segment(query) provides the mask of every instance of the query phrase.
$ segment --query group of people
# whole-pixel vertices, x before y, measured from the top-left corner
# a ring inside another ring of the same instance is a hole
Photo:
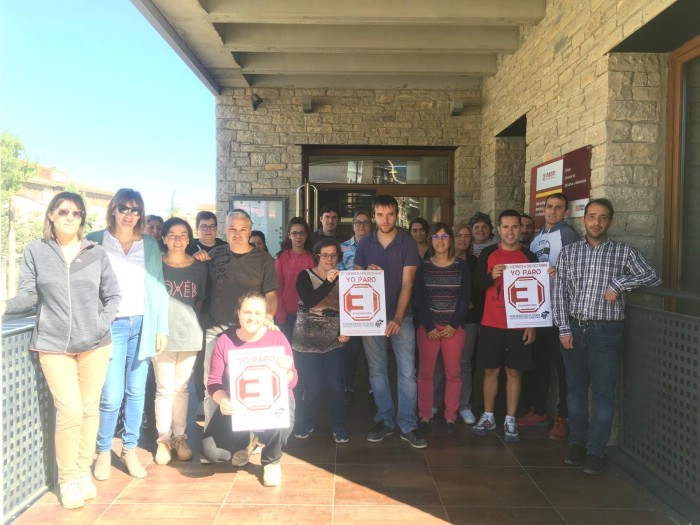
[[[559,406],[549,437],[570,442],[567,464],[582,465],[589,474],[601,473],[614,414],[615,386],[622,343],[625,290],[659,284],[659,277],[637,249],[608,238],[614,208],[607,199],[592,199],[585,208],[582,240],[565,221],[569,201],[559,192],[546,198],[543,229],[535,235],[533,219],[514,210],[500,212],[495,232],[489,216],[479,212],[466,224],[451,225],[415,218],[406,231],[398,227],[399,206],[394,196],[377,195],[370,210],[356,212],[352,218],[352,236],[346,240],[339,231],[340,210],[330,205],[320,210],[320,228],[314,233],[302,217],[291,218],[276,260],[245,210],[232,210],[225,219],[225,241],[217,238],[218,221],[212,212],[200,212],[196,219],[197,239],[185,219],[148,216],[139,192],[121,188],[108,205],[106,230],[84,234],[86,209],[81,196],[65,191],[54,196],[45,214],[43,239],[29,243],[22,263],[18,296],[0,304],[1,313],[37,306],[37,321],[29,348],[37,352],[57,409],[56,450],[61,501],[65,508],[78,508],[97,494],[89,469],[98,481],[111,477],[111,450],[120,412],[123,424],[121,460],[132,477],[147,476],[135,452],[140,437],[149,364],[155,373],[156,464],[193,458],[186,434],[190,376],[203,387],[204,435],[201,448],[203,461],[246,465],[255,449],[260,449],[264,485],[275,486],[281,483],[280,458],[290,435],[306,440],[314,431],[326,398],[332,437],[338,444],[349,442],[344,410],[353,403],[359,356],[364,352],[376,414],[366,440],[377,443],[397,431],[413,448],[425,448],[433,419],[442,410],[445,431],[456,432],[459,418],[479,437],[496,429],[495,406],[501,368],[506,377],[505,441],[519,441],[518,426],[550,424],[547,413],[550,367],[555,362],[559,377]],[[276,365],[288,375],[289,425],[284,428],[232,432],[232,418],[236,416],[228,377],[231,351],[278,347]],[[554,328],[508,329],[505,310],[502,276],[507,264],[549,262]],[[382,270],[387,321],[384,336],[347,337],[340,334],[338,279],[341,271]],[[396,362],[396,406],[389,381],[389,344]],[[589,419],[588,386],[593,389],[594,406]],[[521,402],[526,413],[516,418]]]

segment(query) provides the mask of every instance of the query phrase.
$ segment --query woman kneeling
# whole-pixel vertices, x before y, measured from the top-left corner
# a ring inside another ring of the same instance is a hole
[[[208,461],[217,462],[232,453],[232,465],[240,467],[247,464],[251,453],[257,443],[262,446],[261,461],[263,468],[263,483],[267,486],[278,486],[281,481],[280,459],[294,423],[294,401],[292,390],[297,380],[297,374],[294,366],[291,347],[281,332],[268,330],[265,326],[266,308],[265,296],[258,293],[248,293],[240,299],[237,313],[239,328],[232,327],[220,335],[213,352],[207,388],[210,396],[219,406],[205,430],[202,446],[202,452]],[[289,427],[256,431],[253,433],[232,431],[232,418],[236,417],[235,410],[230,398],[229,371],[229,351],[246,349],[282,347],[285,355],[277,360],[277,365],[287,371],[290,424]]]

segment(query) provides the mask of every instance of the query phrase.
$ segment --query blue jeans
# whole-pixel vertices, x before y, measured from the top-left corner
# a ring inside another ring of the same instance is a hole
[[[144,404],[145,393],[150,359],[138,360],[138,350],[141,334],[142,316],[116,318],[111,326],[112,342],[112,357],[109,364],[100,404],[100,421],[97,439],[97,452],[103,452],[111,450],[120,409],[125,396],[124,417],[123,448],[132,449],[137,446],[140,434]]]
[[[603,458],[610,435],[616,407],[615,396],[623,339],[623,322],[583,327],[572,325],[573,349],[560,348],[565,367],[568,390],[569,443],[587,447],[587,453]],[[593,409],[589,417],[589,384],[592,391]]]
[[[369,367],[369,378],[378,411],[374,418],[375,423],[382,422],[392,429],[397,423],[402,433],[409,432],[417,427],[416,407],[417,403],[417,388],[415,364],[415,332],[412,317],[405,317],[402,322],[399,332],[391,336],[391,342],[397,365],[397,382],[398,412],[395,420],[393,400],[389,382],[387,365],[388,361],[387,338],[383,336],[363,336],[363,341],[365,353]]]
[[[297,369],[304,386],[304,392],[302,416],[298,426],[298,432],[306,433],[314,427],[324,398],[328,399],[330,422],[332,431],[345,430],[345,415],[344,392],[342,377],[342,367],[344,346],[324,353],[297,352],[295,356]]]

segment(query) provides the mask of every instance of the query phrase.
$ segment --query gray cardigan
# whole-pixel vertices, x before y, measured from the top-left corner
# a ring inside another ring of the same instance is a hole
[[[113,271],[107,254],[101,246],[83,239],[79,253],[68,268],[60,246],[54,241],[34,240],[26,246],[20,270],[19,294],[7,302],[7,312],[19,311],[38,305],[37,318],[29,346],[30,350],[58,353],[78,353],[111,344],[110,326],[118,311],[121,296],[116,276]]]

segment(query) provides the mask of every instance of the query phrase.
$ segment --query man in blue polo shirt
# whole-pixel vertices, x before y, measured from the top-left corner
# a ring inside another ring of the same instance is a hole
[[[364,336],[363,342],[369,367],[370,383],[373,390],[375,403],[378,409],[374,419],[375,425],[367,436],[369,442],[378,442],[394,432],[394,427],[398,424],[402,438],[415,448],[426,448],[427,442],[417,431],[416,405],[417,401],[417,388],[415,368],[415,332],[409,307],[415,274],[420,261],[417,244],[411,236],[396,227],[398,215],[398,203],[394,197],[387,195],[378,195],[373,203],[376,231],[366,236],[360,241],[355,257],[354,266],[355,270],[384,270],[385,292],[385,302],[388,319],[385,336]],[[390,338],[397,365],[397,382],[398,412],[395,417],[394,405],[389,382],[387,366],[388,361],[387,338]]]

